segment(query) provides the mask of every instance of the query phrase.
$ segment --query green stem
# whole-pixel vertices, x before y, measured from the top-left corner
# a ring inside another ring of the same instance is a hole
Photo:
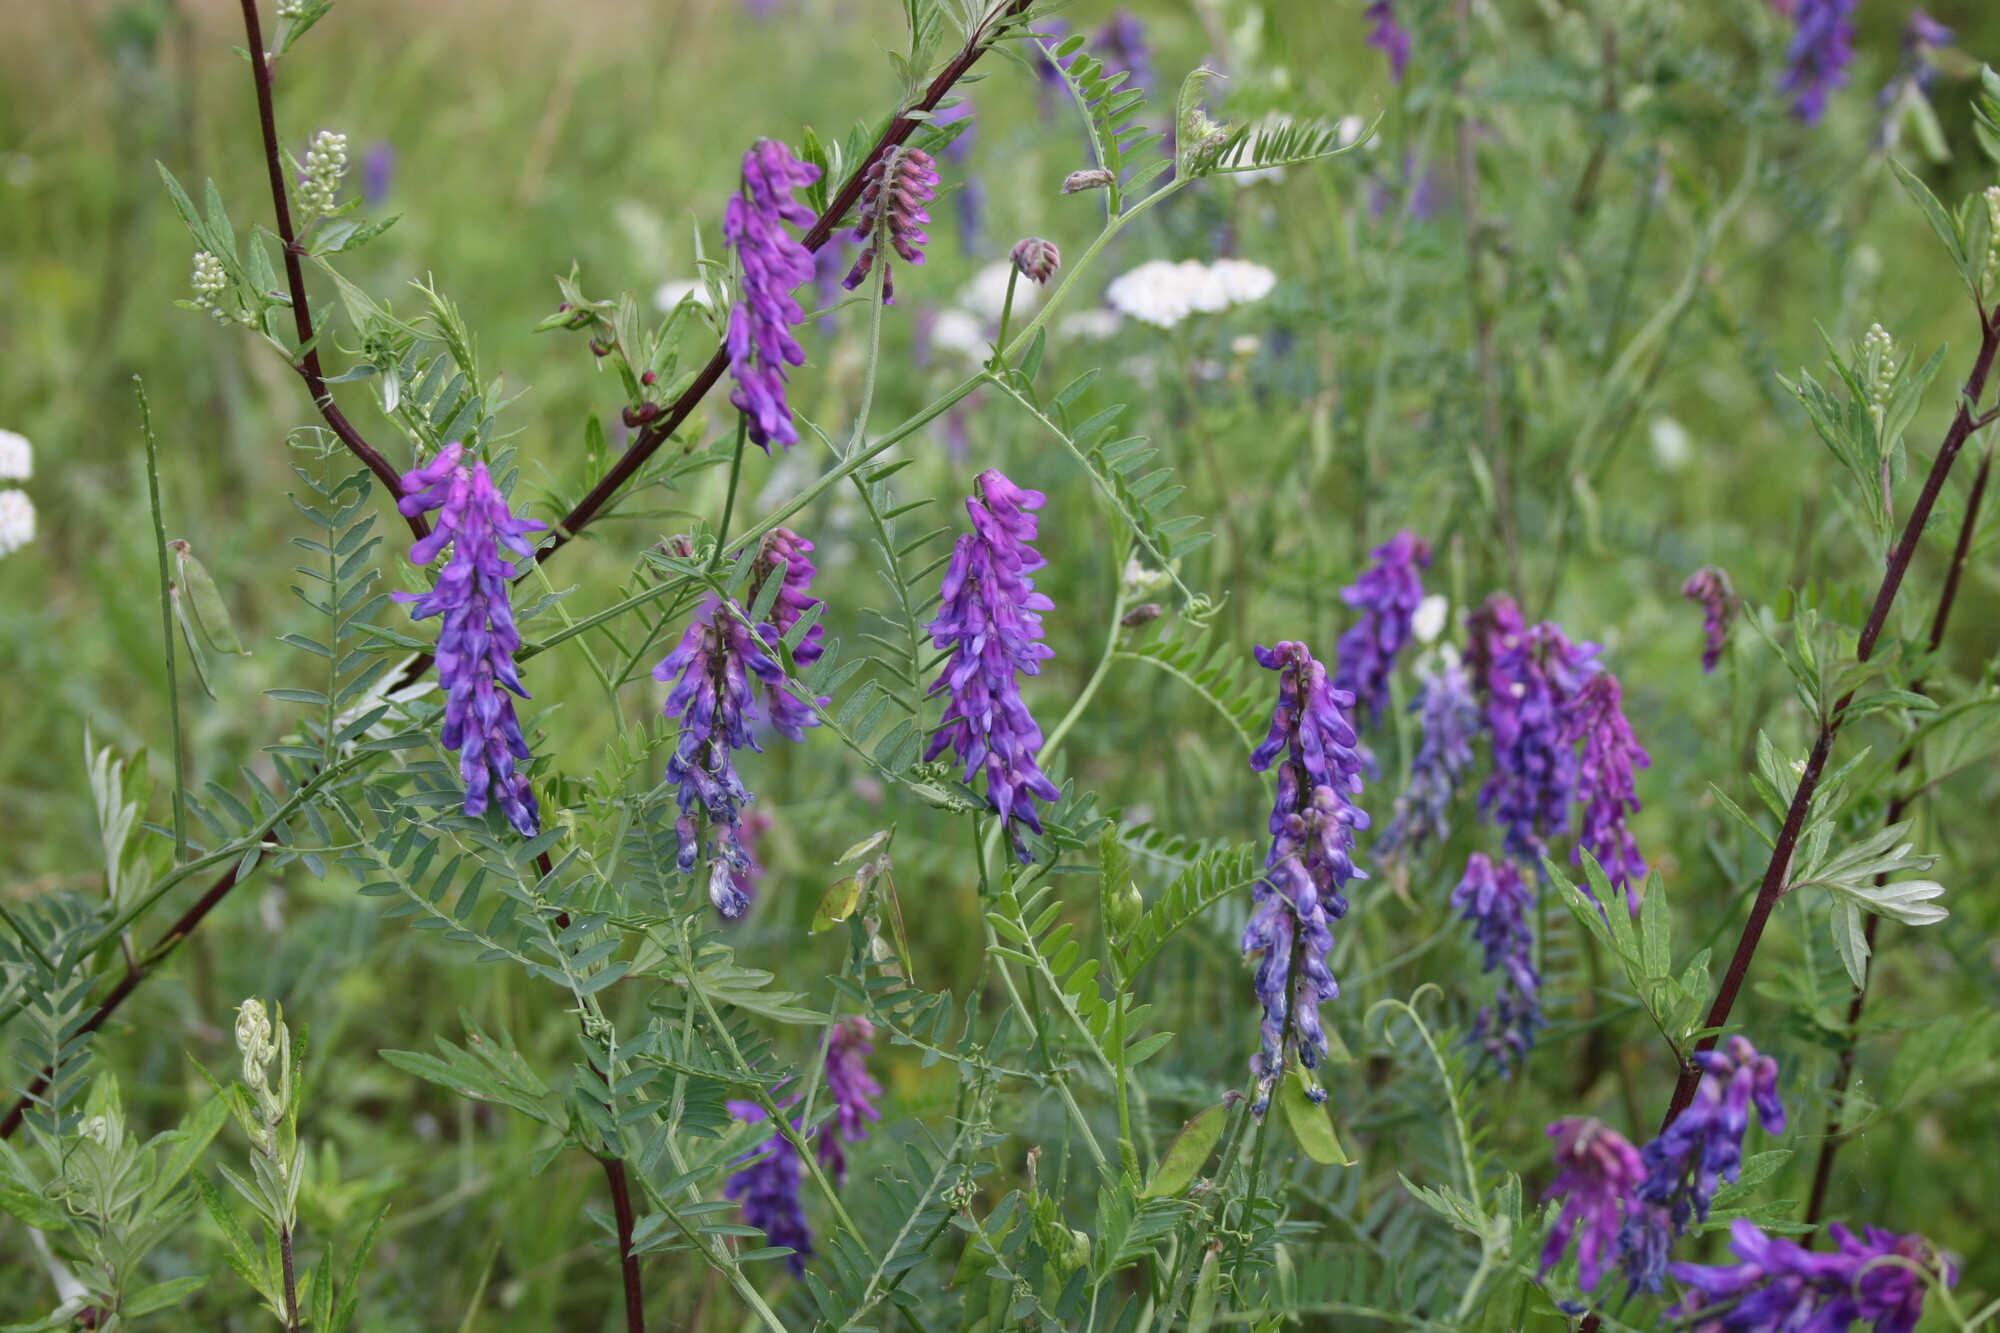
[[[141,377],[134,377],[145,444],[150,503],[155,538],[163,629],[163,643],[168,689],[171,737],[175,778],[172,806],[176,862],[186,862],[188,855],[185,808],[187,777],[178,691],[172,603],[174,588],[170,573],[159,480],[157,442],[151,421],[150,406]]]
[[[995,358],[987,364],[990,369],[996,372],[1000,369],[999,360],[999,350],[1007,345],[1007,333],[1017,288],[1019,270],[1010,264],[1007,285],[995,343]]]
[[[747,435],[747,416],[740,412],[724,510],[718,531],[715,559],[719,561],[733,515],[738,489],[740,473]]]
[[[863,369],[862,396],[848,446],[842,453],[843,458],[853,457],[865,442],[866,426],[870,416],[880,358],[880,343],[889,264],[886,256],[876,267],[871,303],[869,342]]]

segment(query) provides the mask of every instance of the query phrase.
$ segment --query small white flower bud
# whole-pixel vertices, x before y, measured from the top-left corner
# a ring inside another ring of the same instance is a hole
[[[305,179],[300,188],[300,201],[308,219],[325,215],[333,211],[347,164],[347,136],[323,129],[315,137],[308,151],[305,166]]]

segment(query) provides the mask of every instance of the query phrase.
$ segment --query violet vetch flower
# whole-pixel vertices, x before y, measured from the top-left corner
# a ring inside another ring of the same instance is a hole
[[[724,919],[737,919],[748,909],[749,897],[735,880],[753,873],[754,862],[743,844],[742,807],[754,799],[735,769],[734,752],[743,749],[759,750],[749,724],[759,717],[751,677],[765,686],[773,698],[790,700],[781,666],[767,653],[765,638],[728,607],[712,599],[697,612],[678,646],[653,670],[656,681],[674,682],[663,707],[664,715],[681,720],[680,738],[666,768],[666,780],[676,785],[680,817],[676,823],[679,869],[690,875],[704,859],[709,867],[708,896]],[[801,707],[796,714],[774,711],[773,724],[791,739],[803,739],[803,726],[817,725],[817,718]]]
[[[844,234],[835,234],[814,255],[814,301],[818,309],[830,312],[840,299],[842,290],[841,280],[850,263],[848,252],[854,243]],[[818,319],[817,325],[821,334],[831,336],[837,331],[837,316],[827,312]]]
[[[1404,78],[1412,46],[1412,36],[1409,30],[1397,21],[1392,0],[1371,0],[1365,11],[1365,17],[1371,25],[1365,43],[1382,51],[1389,64],[1392,81],[1400,83]]]
[[[1118,87],[1118,92],[1152,89],[1157,82],[1144,24],[1128,10],[1121,8],[1093,35],[1088,50],[1104,64],[1106,74],[1124,73],[1129,77]]]
[[[962,253],[969,255],[977,253],[983,228],[985,192],[982,178],[970,169],[970,157],[977,126],[971,101],[965,98],[953,106],[935,113],[931,122],[933,128],[941,129],[961,121],[969,122],[939,152],[958,169],[960,184],[953,198],[954,210]]]
[[[1352,861],[1355,833],[1368,827],[1368,815],[1349,799],[1360,792],[1363,761],[1345,711],[1353,706],[1353,696],[1331,685],[1326,670],[1303,643],[1287,640],[1270,649],[1255,648],[1258,664],[1280,673],[1279,696],[1268,735],[1250,758],[1253,771],[1277,770],[1277,795],[1268,826],[1273,839],[1264,876],[1253,889],[1254,912],[1241,941],[1244,954],[1262,953],[1254,986],[1264,1010],[1261,1050],[1251,1063],[1259,1082],[1255,1110],[1261,1115],[1268,1105],[1271,1087],[1284,1072],[1288,1045],[1308,1070],[1317,1068],[1327,1048],[1318,1007],[1340,993],[1328,963],[1333,943],[1330,922],[1344,916],[1349,905],[1341,890],[1352,880],[1366,877]]]
[[[883,1089],[867,1071],[865,1057],[872,1052],[873,1025],[862,1017],[842,1018],[828,1038],[825,1060],[827,1090],[835,1108],[835,1116],[821,1128],[816,1150],[821,1164],[832,1172],[837,1183],[846,1183],[846,1161],[843,1143],[856,1143],[868,1138],[869,1124],[882,1118],[872,1099],[882,1096]]]
[[[1634,768],[1650,767],[1650,756],[1637,742],[1622,711],[1622,691],[1617,678],[1606,670],[1588,678],[1569,714],[1566,736],[1582,740],[1575,793],[1583,808],[1580,832],[1571,861],[1579,865],[1586,849],[1598,860],[1611,884],[1627,886],[1629,909],[1636,915],[1641,903],[1636,886],[1643,883],[1647,868],[1627,824],[1627,816],[1641,808],[1635,792]]]
[[[1473,1037],[1495,1056],[1503,1075],[1507,1077],[1533,1044],[1535,1033],[1543,1024],[1538,995],[1541,980],[1533,962],[1533,940],[1526,920],[1535,900],[1516,865],[1504,859],[1496,863],[1481,853],[1473,853],[1451,902],[1473,926],[1484,953],[1482,971],[1502,971],[1494,1004],[1479,1011]]]
[[[1896,1260],[1907,1260],[1938,1274],[1948,1287],[1956,1283],[1956,1270],[1919,1235],[1901,1236],[1871,1227],[1859,1238],[1836,1222],[1827,1229],[1836,1246],[1832,1253],[1814,1252],[1787,1238],[1769,1236],[1746,1218],[1732,1222],[1730,1248],[1741,1262],[1728,1265],[1671,1264],[1670,1273],[1687,1290],[1674,1314],[1690,1321],[1691,1333],[1841,1333],[1858,1320],[1871,1323],[1876,1333],[1910,1333],[1921,1316],[1927,1285],[1922,1275]]]
[[[1620,1249],[1632,1290],[1659,1291],[1668,1249],[1693,1218],[1706,1219],[1717,1188],[1741,1174],[1743,1140],[1752,1106],[1767,1133],[1782,1133],[1787,1115],[1777,1092],[1778,1066],[1773,1058],[1760,1054],[1747,1038],[1735,1034],[1717,1050],[1695,1052],[1691,1059],[1704,1071],[1691,1105],[1640,1152],[1648,1174],[1633,1192],[1634,1204],[1621,1228]]]
[[[366,205],[370,207],[378,206],[387,198],[392,186],[396,156],[395,147],[384,139],[372,142],[364,157],[363,168],[363,186]]]
[[[1702,662],[1704,674],[1712,673],[1718,665],[1727,643],[1730,628],[1738,607],[1738,601],[1726,573],[1717,566],[1704,566],[1687,579],[1681,590],[1683,597],[1699,604],[1703,610],[1705,641]]]
[[[405,517],[438,510],[436,527],[409,550],[413,564],[430,565],[449,543],[452,556],[430,593],[393,593],[396,600],[412,604],[412,619],[443,616],[435,656],[438,675],[447,697],[442,736],[444,747],[460,752],[460,774],[466,788],[464,813],[477,818],[493,800],[523,837],[534,837],[540,829],[538,807],[527,776],[515,767],[532,757],[507,691],[528,699],[513,658],[522,643],[511,612],[510,585],[516,565],[501,556],[502,548],[525,561],[534,557],[526,534],[545,529],[544,523],[514,515],[493,483],[484,461],[466,463],[464,445],[453,441],[429,463],[404,474],[398,509]]]
[[[1054,654],[1042,641],[1041,611],[1053,609],[1053,602],[1035,589],[1031,574],[1047,562],[1030,544],[1037,538],[1038,522],[1033,513],[1046,503],[1043,493],[1019,488],[996,469],[981,473],[966,504],[974,530],[958,539],[943,579],[939,614],[926,626],[937,648],[953,653],[929,692],[949,695],[942,722],[925,755],[927,762],[949,749],[955,753],[968,786],[983,768],[989,804],[1008,824],[1017,820],[1038,835],[1043,829],[1034,801],[1057,801],[1061,794],[1036,762],[1043,735],[1020,694],[1019,676],[1039,674],[1039,663]],[[1031,858],[1016,835],[1016,852],[1024,862]]]
[[[1797,25],[1787,51],[1787,71],[1781,83],[1782,90],[1792,95],[1795,115],[1806,125],[1815,125],[1822,119],[1831,91],[1848,83],[1847,69],[1853,58],[1853,12],[1858,0],[1795,0],[1788,10]]]
[[[1429,568],[1431,553],[1428,544],[1406,529],[1370,553],[1372,564],[1354,584],[1341,590],[1342,601],[1361,612],[1357,621],[1338,640],[1334,687],[1355,695],[1358,721],[1364,711],[1368,726],[1377,723],[1390,695],[1390,678],[1397,655],[1412,637],[1412,617],[1425,595],[1419,570]]]
[[[1563,1199],[1563,1204],[1542,1251],[1540,1270],[1545,1275],[1561,1258],[1574,1234],[1576,1238],[1580,1285],[1586,1290],[1596,1288],[1620,1228],[1620,1208],[1644,1174],[1639,1152],[1622,1136],[1595,1118],[1565,1117],[1548,1126],[1546,1133],[1556,1140],[1555,1161],[1560,1170],[1542,1197]]]
[[[1484,690],[1485,721],[1492,737],[1494,772],[1480,794],[1480,809],[1503,830],[1505,851],[1528,864],[1539,865],[1548,841],[1567,830],[1570,804],[1578,776],[1577,754],[1567,723],[1571,707],[1589,677],[1598,671],[1595,644],[1572,644],[1557,625],[1548,621],[1522,631],[1518,611],[1506,598],[1490,602],[1474,618],[1475,677]]]
[[[778,640],[791,631],[806,612],[825,603],[810,593],[810,584],[817,571],[809,557],[815,545],[787,528],[776,528],[763,539],[757,552],[748,595],[752,606],[760,599],[765,582],[781,565],[784,569],[783,581],[770,609],[770,620],[757,627],[775,664]],[[790,740],[803,741],[803,729],[819,724],[811,704],[796,697],[788,685],[765,683],[771,725]],[[795,664],[803,670],[818,661],[823,653],[823,626],[815,622],[800,640],[793,656]],[[815,701],[822,706],[828,701],[822,697]]]
[[[804,1259],[813,1253],[811,1232],[801,1202],[802,1165],[790,1140],[775,1128],[765,1143],[736,1159],[734,1165],[741,1167],[725,1181],[724,1196],[740,1203],[746,1224],[762,1229],[770,1245],[794,1250],[786,1262],[796,1276],[804,1273]],[[748,1124],[769,1120],[763,1109],[752,1102],[731,1101],[726,1104],[732,1116]]]
[[[784,143],[766,139],[757,142],[743,159],[743,188],[726,206],[724,230],[728,245],[737,252],[742,268],[742,297],[731,309],[726,342],[731,374],[736,381],[730,403],[746,416],[749,438],[768,452],[773,441],[789,449],[798,439],[787,397],[787,366],[802,365],[805,356],[792,331],[805,317],[792,292],[814,276],[813,255],[782,226],[787,222],[803,227],[815,221],[811,209],[793,198],[793,192],[819,179],[819,167],[796,160]]]
[[[851,292],[859,286],[879,259],[883,266],[883,304],[894,304],[892,267],[888,258],[877,254],[884,240],[906,261],[916,266],[925,263],[924,247],[930,239],[920,226],[931,220],[924,206],[933,199],[940,179],[931,156],[919,149],[897,146],[871,164],[865,174],[866,184],[857,206],[859,223],[853,235],[864,247],[842,285]]]
[[[1010,253],[1010,261],[1018,273],[1039,285],[1046,285],[1058,270],[1061,262],[1060,252],[1054,243],[1038,237],[1027,237],[1016,243]]]
[[[1409,785],[1396,801],[1392,818],[1375,845],[1384,854],[1403,848],[1414,850],[1431,838],[1444,839],[1449,835],[1449,808],[1472,761],[1472,741],[1481,719],[1468,670],[1447,647],[1437,668],[1422,675],[1419,692],[1409,709],[1419,713],[1422,736],[1411,766]]]

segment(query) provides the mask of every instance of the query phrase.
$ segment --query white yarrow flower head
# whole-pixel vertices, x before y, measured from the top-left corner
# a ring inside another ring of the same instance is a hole
[[[11,554],[33,541],[36,535],[36,511],[30,498],[21,490],[0,490],[0,558]]]
[[[974,359],[983,358],[989,350],[986,329],[979,318],[963,310],[951,308],[938,311],[931,325],[930,336],[932,346],[940,350]]]
[[[1057,320],[1056,331],[1059,340],[1103,341],[1115,335],[1123,323],[1123,317],[1117,310],[1106,307],[1098,307],[1073,312]]]
[[[0,430],[0,480],[25,480],[32,476],[32,447],[27,437],[12,431]]]
[[[1262,299],[1275,287],[1276,275],[1266,267],[1243,260],[1223,259],[1212,265],[1193,260],[1174,263],[1158,260],[1146,262],[1113,280],[1106,290],[1106,304],[1123,314],[1161,328],[1173,328],[1193,313],[1217,313],[1232,306]]]

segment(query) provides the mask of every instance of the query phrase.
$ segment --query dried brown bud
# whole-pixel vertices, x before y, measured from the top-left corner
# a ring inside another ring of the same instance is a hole
[[[1061,193],[1067,195],[1097,189],[1108,188],[1115,179],[1113,173],[1108,170],[1099,168],[1082,170],[1071,173],[1064,181]]]
[[[1017,242],[1011,252],[1011,261],[1018,274],[1044,286],[1060,267],[1061,259],[1058,249],[1052,242],[1036,237],[1030,237]]]
[[[1164,613],[1161,604],[1148,602],[1138,605],[1121,617],[1120,623],[1124,628],[1131,629],[1139,628],[1160,618]]]

